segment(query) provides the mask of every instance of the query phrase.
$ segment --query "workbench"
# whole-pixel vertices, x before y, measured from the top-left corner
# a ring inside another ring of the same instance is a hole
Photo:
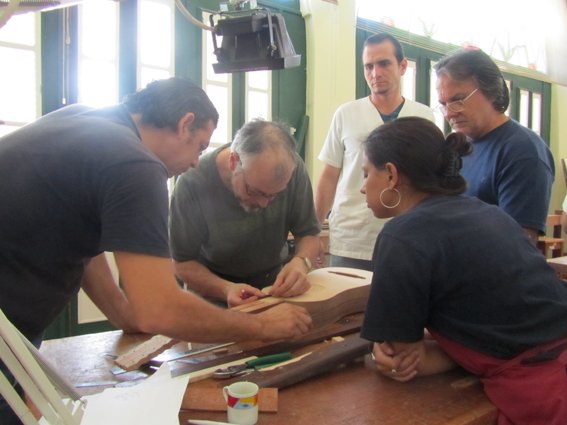
[[[367,356],[345,365],[337,365],[333,371],[279,390],[278,413],[260,413],[258,425],[345,425],[371,424],[376,425],[496,425],[497,411],[483,393],[480,382],[460,369],[435,376],[418,378],[408,383],[399,383],[384,377],[371,370]],[[45,341],[40,351],[55,368],[62,375],[83,395],[97,393],[119,381],[127,385],[133,380],[142,379],[148,375],[138,370],[115,376],[110,371],[114,360],[105,354],[122,353],[148,339],[148,335],[124,334],[120,331],[107,332]],[[180,415],[180,424],[191,418],[226,421],[226,412],[191,411],[181,410]],[[226,381],[211,378],[188,384],[193,388],[222,388]]]

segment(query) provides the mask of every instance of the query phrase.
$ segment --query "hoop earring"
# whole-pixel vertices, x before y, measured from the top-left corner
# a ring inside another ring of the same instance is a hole
[[[392,189],[384,188],[381,192],[379,198],[380,201],[383,207],[390,209],[396,208],[400,203],[402,198],[401,194],[397,188]],[[387,190],[391,190],[396,192],[398,196],[398,198],[397,202],[393,205],[386,205],[382,199],[384,194]]]

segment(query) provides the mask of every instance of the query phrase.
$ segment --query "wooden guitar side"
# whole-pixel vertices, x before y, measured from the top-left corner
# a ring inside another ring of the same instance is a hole
[[[314,327],[320,327],[335,322],[345,316],[364,311],[369,294],[372,272],[352,268],[334,267],[328,267],[315,270],[309,273],[307,277],[311,285],[310,289],[304,294],[291,298],[280,298],[271,296],[240,306],[234,307],[233,310],[250,313],[258,313],[283,302],[301,306],[307,309],[311,315],[314,323]],[[263,290],[269,294],[271,286]]]

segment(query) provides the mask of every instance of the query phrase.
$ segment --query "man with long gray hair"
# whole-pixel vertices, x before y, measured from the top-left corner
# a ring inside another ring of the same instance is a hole
[[[441,59],[435,66],[438,96],[440,107],[453,130],[462,132],[474,142],[474,153],[463,159],[462,174],[468,182],[467,195],[478,197],[485,202],[499,206],[520,224],[534,243],[539,235],[544,233],[554,175],[554,162],[551,152],[540,137],[505,114],[510,102],[508,87],[498,67],[489,56],[480,50],[460,50]]]

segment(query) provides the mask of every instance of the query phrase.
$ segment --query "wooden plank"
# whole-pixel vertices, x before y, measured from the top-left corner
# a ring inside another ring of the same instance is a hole
[[[267,343],[262,341],[252,341],[238,344],[233,348],[242,350],[231,354],[218,356],[218,358],[198,362],[196,358],[194,363],[186,364],[188,363],[175,362],[170,365],[173,376],[178,376],[182,374],[191,373],[193,383],[197,379],[203,379],[203,376],[208,375],[217,368],[224,367],[223,364],[240,359],[241,363],[246,356],[261,356],[286,351],[292,351],[300,347],[304,347],[307,345],[321,342],[335,336],[341,336],[354,333],[359,331],[363,320],[363,315],[361,313],[353,315],[347,316],[336,323],[311,331],[299,339],[291,341],[283,341],[271,343]],[[209,371],[198,373],[204,369],[209,369]]]
[[[179,342],[179,340],[174,339],[161,335],[156,335],[122,355],[118,356],[115,360],[115,364],[126,371],[131,371],[139,368],[143,364],[144,364],[165,350],[171,347]]]
[[[299,361],[268,371],[259,370],[246,375],[246,380],[257,383],[261,387],[275,387],[281,389],[321,374],[332,370],[340,365],[353,360],[370,352],[371,343],[359,337],[358,334],[353,334],[346,337],[343,341],[330,343],[306,356]],[[229,382],[238,380],[239,379],[233,379]]]
[[[219,411],[226,411],[227,406],[222,394],[222,388],[195,387],[190,384],[186,391],[181,405],[181,409],[188,410]],[[260,388],[258,400],[259,412],[271,412],[273,413],[278,411],[278,388]]]

